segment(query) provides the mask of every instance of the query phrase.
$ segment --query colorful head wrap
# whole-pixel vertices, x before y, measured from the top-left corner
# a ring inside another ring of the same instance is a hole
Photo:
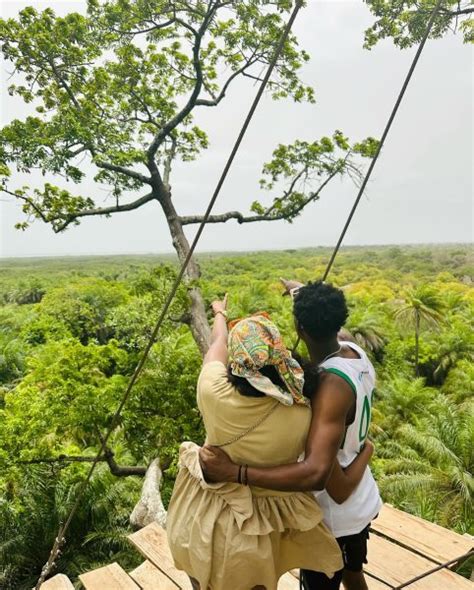
[[[276,399],[283,404],[289,406],[294,404],[309,405],[308,399],[303,396],[304,374],[298,362],[292,358],[290,353],[283,343],[279,330],[266,314],[259,314],[236,322],[229,333],[228,348],[231,371],[233,375],[245,378],[255,388],[265,394]],[[273,382],[259,371],[265,366],[274,366],[289,391],[287,391],[272,383]]]

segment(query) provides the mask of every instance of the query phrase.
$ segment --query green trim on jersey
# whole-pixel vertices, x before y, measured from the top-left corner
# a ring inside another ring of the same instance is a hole
[[[324,367],[324,370],[329,373],[332,373],[340,377],[346,381],[351,388],[355,396],[357,396],[357,390],[355,384],[347,374],[338,369],[330,367],[328,368]]]
[[[368,395],[364,397],[362,413],[359,426],[359,442],[365,442],[368,432],[370,424],[371,418],[371,406]]]

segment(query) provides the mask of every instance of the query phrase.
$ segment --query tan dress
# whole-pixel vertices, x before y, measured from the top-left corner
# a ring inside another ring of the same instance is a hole
[[[259,584],[270,590],[276,589],[279,576],[296,567],[325,572],[329,577],[343,566],[340,550],[332,535],[323,523],[321,509],[311,494],[302,492],[280,492],[230,483],[208,484],[204,481],[198,458],[199,446],[187,441],[180,447],[180,469],[168,510],[167,530],[169,544],[177,567],[185,571],[199,582],[202,590],[247,590]],[[208,443],[221,445],[233,439],[239,439],[224,448],[233,461],[257,467],[273,466],[295,462],[303,451],[311,419],[311,410],[303,406],[286,407],[269,397],[254,398],[242,396],[228,381],[226,368],[221,362],[215,361],[204,365],[198,382],[197,393],[198,406],[203,416]],[[260,424],[240,439],[242,433],[264,419]]]

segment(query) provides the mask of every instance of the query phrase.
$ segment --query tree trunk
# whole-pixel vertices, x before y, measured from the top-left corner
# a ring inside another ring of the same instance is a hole
[[[159,459],[154,459],[147,470],[140,499],[133,511],[130,517],[130,523],[136,529],[142,528],[153,522],[157,522],[164,528],[166,528],[166,518],[167,514],[162,502],[161,495],[161,488],[162,472],[160,466]]]
[[[419,375],[419,341],[420,321],[420,317],[418,313],[416,313],[415,322],[415,373],[418,378]]]
[[[205,304],[199,289],[196,287],[192,287],[188,290],[191,301],[189,324],[191,331],[202,355],[206,353],[209,347],[211,334],[209,323],[207,319]],[[160,195],[159,201],[166,217],[172,238],[173,245],[177,253],[180,262],[182,263],[186,257],[190,249],[189,244],[178,216],[171,199],[170,191],[168,189],[167,194]],[[186,276],[188,280],[196,280],[200,278],[201,274],[198,263],[192,257],[187,267]]]

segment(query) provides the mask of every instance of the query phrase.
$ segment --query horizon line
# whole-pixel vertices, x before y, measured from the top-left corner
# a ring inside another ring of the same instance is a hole
[[[168,256],[177,257],[176,252],[170,251],[153,252],[147,251],[140,252],[107,252],[95,254],[91,253],[44,254],[40,255],[28,254],[13,256],[4,256],[0,255],[0,260],[9,261],[29,259],[82,258],[117,257],[138,256]],[[467,242],[424,242],[373,244],[354,244],[342,245],[341,249],[379,248],[398,247],[425,247],[472,246],[473,242],[465,241]],[[220,254],[242,254],[274,252],[284,252],[290,250],[299,251],[321,249],[332,249],[334,246],[326,245],[317,245],[315,246],[299,246],[282,248],[268,249],[228,250],[208,250],[195,253],[196,258],[203,255]]]

